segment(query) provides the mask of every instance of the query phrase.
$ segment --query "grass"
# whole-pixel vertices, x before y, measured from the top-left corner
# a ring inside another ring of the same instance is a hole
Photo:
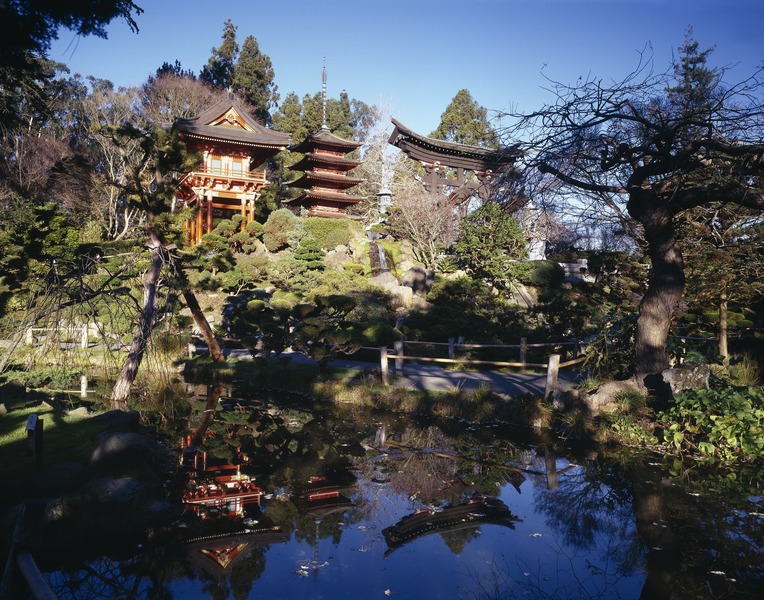
[[[30,479],[34,471],[34,458],[28,455],[26,424],[30,415],[36,414],[44,421],[43,436],[43,466],[50,463],[73,462],[86,463],[93,449],[94,439],[103,430],[103,423],[94,423],[84,414],[68,414],[50,404],[47,397],[42,393],[18,394],[9,394],[6,386],[3,394],[6,413],[0,417],[0,454],[4,457],[0,464],[0,481],[3,487],[14,482],[22,482]]]

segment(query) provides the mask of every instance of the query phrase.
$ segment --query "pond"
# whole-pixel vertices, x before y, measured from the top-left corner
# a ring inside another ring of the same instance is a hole
[[[660,456],[638,452],[609,453],[599,448],[576,448],[560,439],[543,439],[504,426],[478,426],[463,422],[440,422],[369,413],[357,409],[305,403],[286,398],[256,399],[237,397],[234,391],[214,388],[211,398],[203,393],[190,396],[191,415],[172,425],[167,439],[179,440],[179,476],[171,485],[173,498],[186,502],[182,519],[172,528],[155,531],[149,540],[126,541],[106,557],[77,559],[76,543],[64,564],[44,569],[59,598],[467,598],[764,598],[764,502],[739,485],[711,484],[698,474]]]

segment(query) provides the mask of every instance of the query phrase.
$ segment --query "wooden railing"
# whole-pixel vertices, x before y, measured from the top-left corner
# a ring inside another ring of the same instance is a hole
[[[545,397],[550,397],[557,389],[559,369],[565,368],[580,364],[585,360],[585,356],[579,356],[580,344],[577,337],[570,341],[528,344],[526,338],[522,338],[520,344],[466,344],[460,339],[452,338],[447,342],[396,341],[392,350],[386,347],[379,347],[381,377],[384,385],[390,385],[390,359],[394,361],[395,374],[404,375],[404,361],[452,364],[524,369],[528,368],[545,369],[547,373]],[[463,358],[456,358],[455,352],[457,348],[520,348],[520,362],[507,361],[478,360]],[[561,355],[554,353],[550,354],[546,363],[530,363],[526,361],[528,348],[556,347],[573,345],[573,357],[569,360],[561,362]],[[415,355],[405,355],[404,348],[406,344],[417,345],[448,346],[449,358],[428,357]],[[374,348],[363,348],[369,350]]]

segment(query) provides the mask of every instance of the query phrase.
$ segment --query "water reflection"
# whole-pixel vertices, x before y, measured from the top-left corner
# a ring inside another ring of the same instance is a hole
[[[641,454],[605,456],[600,449],[573,451],[550,439],[535,444],[496,427],[476,427],[463,423],[436,424],[283,398],[277,403],[239,398],[233,390],[213,386],[190,398],[188,415],[167,434],[179,442],[178,474],[173,497],[187,506],[180,525],[158,532],[140,549],[118,561],[90,560],[83,568],[57,570],[52,576],[61,597],[78,597],[89,586],[112,589],[100,597],[208,598],[303,597],[348,598],[392,596],[399,598],[670,598],[752,597],[762,592],[762,510],[734,513],[717,496],[690,497],[665,469]],[[760,497],[751,504],[761,509]]]

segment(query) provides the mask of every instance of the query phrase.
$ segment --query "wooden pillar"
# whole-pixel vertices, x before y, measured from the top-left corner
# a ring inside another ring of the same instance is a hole
[[[206,207],[206,233],[211,233],[212,229],[212,222],[213,224],[212,213],[213,208],[212,205],[212,198],[208,196]]]
[[[388,354],[387,347],[382,346],[384,347],[380,347],[380,362],[382,382],[384,386],[389,386],[389,375]]]
[[[520,361],[524,366],[527,361],[527,338],[523,337],[520,344]]]
[[[84,323],[82,328],[81,345],[81,349],[87,350],[89,346],[89,323]]]
[[[573,338],[573,358],[574,360],[578,358],[579,350],[579,339],[577,336]]]
[[[558,378],[560,359],[560,354],[552,354],[549,358],[547,373],[545,393],[545,399],[547,399],[557,391],[558,385]]]
[[[86,375],[82,375],[81,377],[80,390],[80,397],[84,399],[85,398],[87,397],[88,389],[88,379]]]
[[[397,375],[404,375],[404,360],[401,358],[397,358],[404,355],[404,343],[402,340],[394,341],[394,348],[396,353],[395,366],[395,370]]]
[[[200,201],[199,207],[196,214],[196,229],[194,239],[194,244],[199,243],[202,235],[202,228],[203,220],[202,211],[204,205]]]
[[[455,338],[449,338],[448,341],[448,358],[450,359],[454,359],[455,357]]]

